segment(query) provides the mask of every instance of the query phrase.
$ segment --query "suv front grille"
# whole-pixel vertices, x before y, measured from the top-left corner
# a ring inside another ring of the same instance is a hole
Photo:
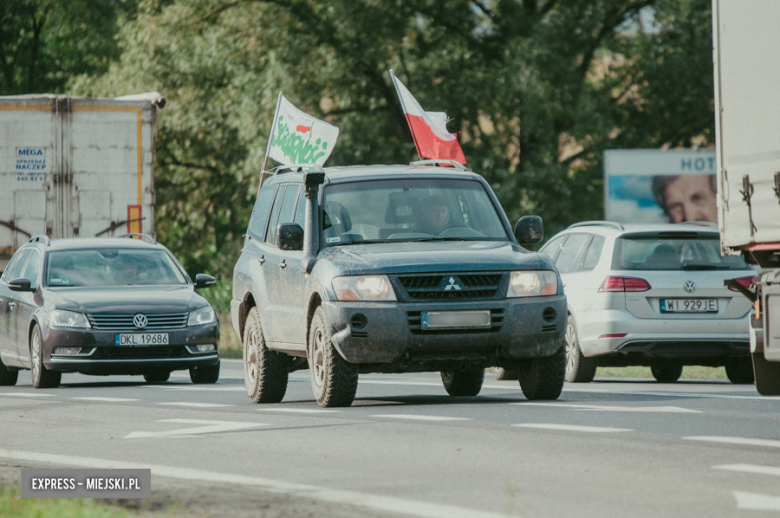
[[[185,328],[187,321],[188,313],[164,314],[143,314],[146,316],[148,323],[146,327],[142,329],[137,328],[133,323],[134,314],[127,315],[87,315],[93,329],[99,330],[122,331],[150,331]]]
[[[433,335],[442,334],[465,334],[498,332],[503,325],[505,316],[505,309],[501,308],[490,309],[491,317],[491,325],[489,328],[457,329],[445,329],[425,330],[421,329],[422,311],[407,311],[408,326],[411,332],[416,335],[419,334]]]
[[[503,277],[501,273],[492,273],[488,274],[434,274],[407,276],[400,276],[396,278],[404,290],[408,298],[416,301],[421,300],[472,300],[496,298],[497,293]]]

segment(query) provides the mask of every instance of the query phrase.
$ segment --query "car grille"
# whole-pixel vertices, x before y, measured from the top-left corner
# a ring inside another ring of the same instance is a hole
[[[184,346],[150,346],[148,347],[99,347],[91,358],[96,359],[118,360],[131,359],[154,359],[179,358],[190,357]]]
[[[99,330],[122,331],[141,331],[133,323],[134,314],[128,315],[107,315],[87,315],[93,329]],[[150,331],[185,328],[187,321],[188,313],[177,313],[173,314],[145,314],[148,321],[147,326],[141,330],[145,331]]]
[[[496,273],[489,274],[434,274],[407,276],[400,276],[396,278],[403,288],[408,298],[415,300],[474,300],[495,298],[504,274]]]
[[[503,325],[505,316],[505,309],[501,308],[490,309],[491,317],[491,324],[490,328],[457,329],[448,329],[422,330],[421,325],[421,311],[408,311],[407,315],[409,330],[414,334],[436,335],[437,334],[466,334],[485,333],[498,332]]]

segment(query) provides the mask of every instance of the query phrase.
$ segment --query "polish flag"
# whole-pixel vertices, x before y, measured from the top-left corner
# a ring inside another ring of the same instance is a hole
[[[390,74],[397,91],[417,149],[418,154],[421,158],[454,160],[462,164],[467,162],[455,135],[448,132],[446,126],[448,120],[446,114],[442,112],[426,112],[409,91],[397,78],[391,69]]]

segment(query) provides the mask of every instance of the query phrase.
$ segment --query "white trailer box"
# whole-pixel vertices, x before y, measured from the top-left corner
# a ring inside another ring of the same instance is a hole
[[[70,237],[114,236],[130,232],[154,233],[153,211],[155,200],[153,175],[156,110],[164,105],[164,98],[157,93],[114,99],[95,99],[70,96],[40,95],[0,97],[0,272],[4,269],[13,252],[33,236],[45,234],[53,238]]]

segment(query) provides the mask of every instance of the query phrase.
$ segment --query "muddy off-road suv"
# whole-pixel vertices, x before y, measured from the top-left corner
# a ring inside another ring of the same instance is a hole
[[[359,374],[440,371],[445,390],[453,396],[475,396],[480,392],[486,367],[496,366],[519,372],[519,384],[528,399],[557,399],[564,383],[567,309],[561,281],[550,257],[521,247],[542,240],[542,220],[536,216],[521,217],[514,230],[485,179],[458,164],[424,161],[405,166],[359,166],[326,168],[302,166],[280,167],[260,190],[250,220],[243,251],[235,267],[233,280],[232,323],[242,340],[246,389],[253,403],[280,402],[285,394],[289,372],[309,367],[314,395],[320,406],[349,406],[355,397]]]

